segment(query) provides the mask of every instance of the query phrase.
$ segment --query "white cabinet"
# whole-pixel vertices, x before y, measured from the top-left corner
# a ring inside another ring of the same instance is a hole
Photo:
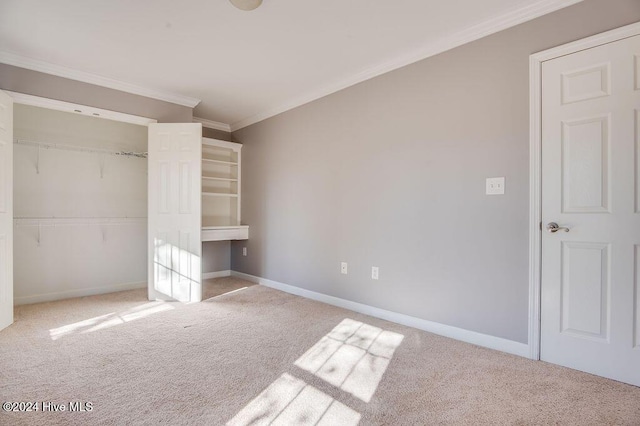
[[[202,241],[241,240],[248,239],[248,226],[241,225],[241,144],[206,138],[202,138]]]

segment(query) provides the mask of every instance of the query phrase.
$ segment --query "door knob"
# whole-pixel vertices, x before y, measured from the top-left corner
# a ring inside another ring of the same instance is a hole
[[[548,232],[553,233],[555,233],[559,231],[569,232],[569,228],[565,227],[560,227],[557,223],[553,222],[551,222],[547,225],[546,229],[547,227]]]

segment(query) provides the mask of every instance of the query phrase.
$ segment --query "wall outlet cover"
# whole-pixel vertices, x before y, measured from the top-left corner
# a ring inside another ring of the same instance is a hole
[[[372,279],[374,280],[378,280],[379,278],[379,268],[374,266],[373,268],[372,266]]]
[[[504,195],[505,191],[505,177],[496,177],[492,178],[486,178],[486,195]]]

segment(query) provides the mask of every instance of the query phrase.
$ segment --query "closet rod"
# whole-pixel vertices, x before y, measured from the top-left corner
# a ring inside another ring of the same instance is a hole
[[[33,141],[15,138],[15,144],[37,147],[37,148],[52,149],[81,152],[104,154],[109,155],[142,158],[148,158],[148,152],[136,152],[132,151],[97,149],[82,147],[67,145]]]

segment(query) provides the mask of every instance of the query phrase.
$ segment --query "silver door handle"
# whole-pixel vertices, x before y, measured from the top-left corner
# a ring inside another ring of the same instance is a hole
[[[569,232],[570,229],[566,227],[560,227],[557,223],[553,222],[551,222],[547,225],[546,229],[547,227],[548,232],[553,233],[555,233],[559,231]]]

